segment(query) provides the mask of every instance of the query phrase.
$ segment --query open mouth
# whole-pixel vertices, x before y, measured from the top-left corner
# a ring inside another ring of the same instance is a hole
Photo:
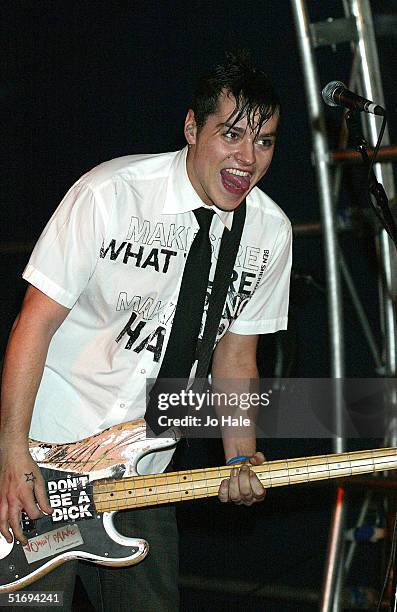
[[[236,194],[241,194],[247,191],[250,187],[251,173],[233,168],[227,168],[220,171],[222,183],[224,188],[231,193]]]

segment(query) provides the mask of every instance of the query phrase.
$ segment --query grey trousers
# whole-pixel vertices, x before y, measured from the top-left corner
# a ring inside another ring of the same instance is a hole
[[[124,568],[109,568],[85,562],[71,561],[64,564],[23,590],[28,592],[37,591],[63,591],[63,607],[46,607],[42,609],[60,612],[70,612],[72,608],[73,593],[77,573],[81,579],[93,606],[99,612],[177,612],[179,608],[178,575],[178,538],[174,508],[170,506],[150,508],[119,512],[115,518],[116,529],[122,534],[129,537],[142,537],[150,543],[150,553],[140,564]],[[17,608],[18,610],[27,612],[35,606]]]

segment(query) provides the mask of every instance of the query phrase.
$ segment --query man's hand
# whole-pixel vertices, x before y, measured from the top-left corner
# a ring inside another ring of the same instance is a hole
[[[49,345],[54,334],[70,311],[34,287],[28,286],[22,309],[13,326],[6,352],[3,371],[3,381],[1,393],[0,479],[0,532],[10,544],[12,540],[11,528],[16,538],[23,543],[27,543],[20,526],[20,520],[22,508],[32,520],[43,516],[42,509],[47,515],[52,512],[48,502],[44,482],[39,468],[30,456],[28,448],[28,434],[30,427],[32,411],[43,372]]]
[[[250,506],[256,502],[263,501],[266,491],[257,477],[254,472],[250,469],[249,465],[261,465],[265,460],[264,455],[260,452],[256,452],[245,464],[240,467],[235,467],[231,466],[230,478],[222,481],[218,493],[219,500],[224,503],[230,501],[240,505]]]
[[[0,532],[8,542],[12,543],[11,529],[16,540],[19,540],[22,544],[26,544],[27,540],[21,529],[21,511],[25,511],[31,519],[37,519],[53,512],[48,500],[44,480],[39,468],[27,450],[12,452],[3,448],[0,455],[1,464],[0,469]]]

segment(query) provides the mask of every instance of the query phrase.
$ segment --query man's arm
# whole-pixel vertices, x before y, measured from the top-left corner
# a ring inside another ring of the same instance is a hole
[[[33,519],[42,516],[40,509],[46,513],[52,512],[45,491],[44,482],[37,464],[32,460],[28,448],[28,436],[34,403],[42,376],[49,345],[53,335],[70,311],[33,287],[29,285],[21,311],[12,328],[5,356],[1,397],[0,446],[0,533],[11,543],[12,538],[9,532],[10,526],[17,540],[26,542],[20,527],[20,517],[22,508]]]
[[[257,335],[241,335],[228,332],[220,341],[214,353],[212,372],[212,379],[215,390],[230,392],[232,387],[238,393],[253,392],[252,383],[259,378],[256,361]],[[230,479],[223,481],[219,490],[219,499],[224,502],[231,500],[245,505],[249,505],[264,498],[265,490],[254,473],[246,465],[240,468],[232,468]],[[222,429],[223,442],[226,461],[234,457],[244,455],[250,457],[249,463],[256,466],[264,462],[264,455],[256,451],[255,425],[253,420],[251,426],[247,428],[228,427]],[[252,417],[252,413],[247,413]]]

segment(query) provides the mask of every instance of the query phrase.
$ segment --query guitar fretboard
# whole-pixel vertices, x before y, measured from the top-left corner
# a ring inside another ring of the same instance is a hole
[[[185,500],[205,498],[217,495],[221,481],[229,476],[232,468],[227,466],[213,468],[192,470],[144,476],[138,476],[117,480],[105,479],[94,482],[94,501],[97,512],[105,512],[178,502]],[[350,476],[360,474],[397,469],[397,448],[377,449],[337,454],[316,456],[293,459],[271,461],[251,468],[256,474],[265,488],[282,486]]]

